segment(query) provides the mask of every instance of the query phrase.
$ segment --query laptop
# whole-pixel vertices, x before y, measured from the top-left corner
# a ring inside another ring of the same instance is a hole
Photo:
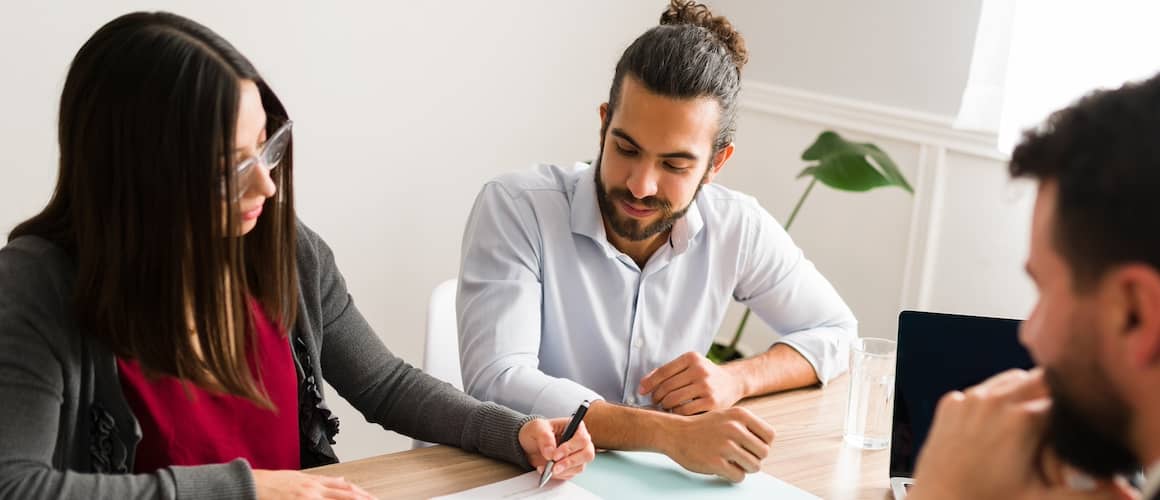
[[[938,401],[946,393],[953,390],[962,390],[979,383],[996,374],[1011,368],[1030,369],[1033,365],[1029,354],[1018,340],[1018,320],[909,311],[903,311],[899,317],[890,464],[891,486],[895,500],[903,500],[912,484],[916,460],[929,431]]]

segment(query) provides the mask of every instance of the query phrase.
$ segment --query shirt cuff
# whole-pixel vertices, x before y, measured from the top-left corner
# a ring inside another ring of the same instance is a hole
[[[569,417],[575,412],[582,402],[589,401],[589,402],[605,399],[594,391],[569,379],[558,378],[543,387],[535,399],[532,408],[531,414],[543,415],[547,418]]]
[[[820,364],[818,359],[810,352],[808,348],[800,344],[790,336],[785,336],[775,341],[770,348],[779,344],[783,344],[789,346],[802,356],[810,365],[814,371],[817,378],[823,388],[827,385],[829,381],[832,377],[826,377],[823,372],[823,368]]]

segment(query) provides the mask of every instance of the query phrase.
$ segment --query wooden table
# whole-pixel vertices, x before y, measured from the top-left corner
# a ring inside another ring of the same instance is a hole
[[[862,451],[844,446],[841,437],[849,377],[842,377],[823,389],[806,389],[746,400],[740,403],[774,425],[777,435],[770,456],[765,460],[763,470],[789,483],[826,499],[861,499],[890,500],[888,473],[889,451]],[[522,472],[514,466],[445,446],[407,451],[313,469],[314,473],[344,477],[381,498],[427,498],[451,493],[514,477]]]

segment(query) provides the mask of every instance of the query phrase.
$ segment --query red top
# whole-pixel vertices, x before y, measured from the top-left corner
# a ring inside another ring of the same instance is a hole
[[[243,398],[209,391],[191,384],[183,384],[175,377],[163,376],[150,380],[145,377],[137,361],[117,360],[121,384],[126,398],[141,427],[142,437],[136,451],[134,473],[147,473],[173,465],[202,465],[228,462],[240,457],[247,459],[253,469],[300,469],[297,379],[289,341],[266,316],[256,301],[251,301],[250,310],[258,338],[257,349],[249,358],[251,370],[255,369],[277,411],[266,410]]]

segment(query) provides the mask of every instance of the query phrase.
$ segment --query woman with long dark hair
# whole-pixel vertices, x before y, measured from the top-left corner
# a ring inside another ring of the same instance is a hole
[[[338,423],[326,407],[320,385],[324,378],[370,421],[420,440],[449,444],[533,469],[557,458],[555,478],[572,478],[594,455],[586,430],[557,448],[556,441],[567,421],[535,419],[492,403],[481,403],[412,367],[390,353],[357,310],[325,242],[297,220],[294,211],[292,125],[285,107],[250,63],[221,37],[193,21],[168,13],[136,13],[119,17],[98,30],[76,54],[64,85],[59,118],[59,180],[50,202],[40,213],[16,227],[0,254],[0,498],[137,498],[364,498],[366,492],[342,480],[297,471],[338,461],[332,449]]]

